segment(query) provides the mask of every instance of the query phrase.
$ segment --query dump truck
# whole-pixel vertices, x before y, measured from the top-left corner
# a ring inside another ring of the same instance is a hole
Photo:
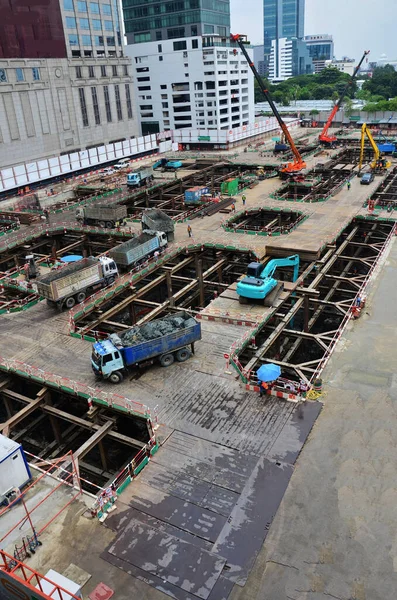
[[[116,334],[110,334],[107,339],[93,344],[91,362],[93,371],[98,378],[106,379],[116,384],[121,382],[129,368],[141,366],[147,366],[157,361],[164,367],[170,366],[174,361],[185,362],[194,352],[194,343],[201,339],[201,324],[183,310],[161,318]]]
[[[110,207],[106,205],[94,205],[90,206],[77,207],[76,211],[76,219],[86,225],[98,225],[99,227],[111,229],[123,224],[124,220],[127,216],[127,207],[124,205],[119,205]]]
[[[127,174],[127,186],[129,187],[136,188],[151,182],[154,178],[153,171],[152,167],[142,167],[142,168],[131,173]]]
[[[155,231],[159,231],[164,232],[167,236],[168,243],[174,240],[175,221],[170,217],[166,213],[159,209],[144,209],[141,216],[141,223],[142,231],[144,232],[148,230]]]
[[[37,286],[38,294],[47,299],[47,304],[61,308],[65,307],[70,310],[77,303],[83,302],[85,298],[94,292],[113,283],[118,275],[118,269],[113,259],[106,257],[89,257],[70,264],[41,277],[37,281]]]
[[[202,196],[211,193],[208,187],[199,186],[195,186],[185,191],[184,196],[184,200],[185,204],[194,205],[199,205],[202,201]]]
[[[147,231],[137,236],[136,236],[120,245],[113,248],[109,251],[109,254],[119,267],[126,269],[133,267],[141,262],[154,255],[154,253],[166,247],[168,243],[166,234],[163,232]]]

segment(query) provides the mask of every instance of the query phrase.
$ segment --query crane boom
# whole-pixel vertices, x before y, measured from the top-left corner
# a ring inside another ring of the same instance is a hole
[[[370,50],[364,51],[363,55],[360,61],[356,67],[353,73],[342,92],[338,100],[334,106],[329,116],[319,137],[319,141],[324,144],[329,145],[333,144],[336,140],[336,137],[328,135],[328,131],[338,111],[349,88],[352,84],[365,58],[369,54]]]
[[[294,157],[293,163],[289,163],[282,171],[286,173],[293,173],[298,172],[307,167],[295,144],[287,126],[283,120],[269,92],[264,85],[263,81],[255,67],[245,47],[240,34],[231,35],[231,40],[237,43],[244,55],[263,94],[278,122],[287,142],[288,142]]]

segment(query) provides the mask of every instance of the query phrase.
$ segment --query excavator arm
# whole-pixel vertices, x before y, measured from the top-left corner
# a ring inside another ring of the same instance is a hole
[[[336,136],[329,136],[328,131],[343,101],[343,100],[347,93],[349,88],[353,83],[356,76],[365,58],[369,53],[371,51],[365,51],[360,61],[356,67],[350,79],[343,90],[337,102],[333,108],[329,116],[319,137],[319,141],[324,144],[333,144],[336,140]]]
[[[278,267],[294,266],[293,281],[294,283],[298,277],[299,267],[299,255],[293,255],[282,259],[271,259],[266,265],[263,270],[260,277],[264,279],[272,277]]]
[[[359,166],[359,171],[361,171],[364,156],[365,138],[366,136],[369,141],[374,152],[374,160],[370,167],[374,170],[376,170],[379,168],[381,171],[391,166],[391,163],[382,158],[380,150],[373,137],[371,132],[366,123],[363,123],[361,131],[360,153]]]
[[[243,53],[264,96],[277,120],[286,140],[290,147],[294,157],[293,163],[289,163],[282,171],[286,173],[293,173],[298,172],[307,167],[295,144],[288,128],[277,109],[277,108],[269,92],[264,85],[263,81],[249,55],[242,40],[242,36],[238,34],[235,35],[231,35],[231,40],[237,43]]]

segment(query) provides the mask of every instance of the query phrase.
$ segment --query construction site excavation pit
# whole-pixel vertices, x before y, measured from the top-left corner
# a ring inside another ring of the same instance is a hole
[[[270,362],[280,365],[285,376],[295,382],[304,381],[308,386],[319,375],[335,345],[344,326],[351,317],[353,306],[361,306],[368,279],[394,234],[394,222],[358,217],[351,222],[336,239],[335,244],[325,248],[319,261],[314,262],[299,279],[300,284],[278,309],[256,327],[251,339],[247,339],[238,350],[235,355],[251,383],[256,383],[256,371],[263,364]]]
[[[227,220],[223,227],[226,231],[240,233],[267,235],[274,235],[287,234],[295,228],[309,216],[301,212],[288,210],[268,208],[252,208],[242,210]]]
[[[95,339],[102,339],[110,333],[116,333],[124,331],[135,325],[142,325],[154,319],[183,310],[193,315],[197,314],[215,298],[245,274],[248,264],[255,258],[252,253],[235,250],[200,247],[178,253],[161,265],[147,273],[139,274],[133,284],[122,289],[109,300],[97,301],[91,310],[74,317],[75,335],[90,336]]]
[[[50,461],[58,459],[72,450],[80,473],[82,488],[95,495],[103,488],[110,484],[120,472],[145,446],[153,436],[150,421],[142,417],[102,406],[96,406],[90,411],[86,400],[63,391],[55,390],[17,375],[0,375],[0,432],[22,444],[30,463],[40,465],[41,460]]]

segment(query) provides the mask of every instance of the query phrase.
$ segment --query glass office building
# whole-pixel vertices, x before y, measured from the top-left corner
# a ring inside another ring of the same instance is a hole
[[[173,0],[169,1],[159,0],[122,0],[123,7],[125,30],[128,44],[139,43],[214,34],[229,38],[230,32],[230,7],[229,0]]]
[[[264,51],[265,63],[268,64],[272,48],[272,42],[276,39],[276,53],[277,51],[277,40],[284,38],[293,38],[302,39],[304,36],[304,16],[305,0],[264,0]]]

